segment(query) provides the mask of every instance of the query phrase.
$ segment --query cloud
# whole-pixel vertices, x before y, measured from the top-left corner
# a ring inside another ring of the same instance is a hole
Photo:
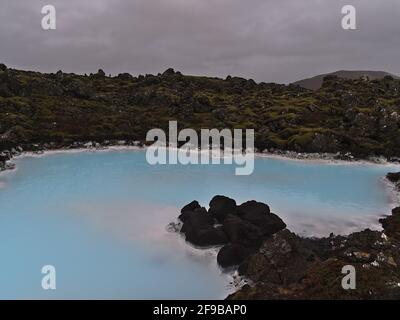
[[[69,1],[55,0],[49,1],[57,8],[57,31],[45,31],[41,29],[41,7],[46,4],[41,0],[20,1],[2,0],[0,16],[0,60],[13,67],[51,72],[61,69],[67,72],[90,73],[102,68],[108,73],[130,72],[134,74],[158,73],[171,66],[185,73],[225,77],[230,74],[262,81],[289,82],[312,75],[342,69],[372,69],[400,73],[397,54],[400,48],[397,23],[400,12],[400,3],[396,0],[385,0],[377,2],[354,0],[350,1],[357,8],[358,31],[345,31],[341,29],[341,9],[348,1],[336,0],[186,0],[103,0]]]

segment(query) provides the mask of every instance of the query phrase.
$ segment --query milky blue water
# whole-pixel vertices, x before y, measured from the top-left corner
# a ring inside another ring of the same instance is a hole
[[[151,166],[146,163],[144,151],[113,151],[51,154],[41,157],[27,157],[16,160],[18,170],[0,175],[0,298],[101,299],[216,299],[225,297],[232,289],[229,276],[219,271],[213,252],[194,249],[187,245],[179,235],[166,231],[166,225],[177,217],[180,207],[197,198],[205,207],[214,194],[222,194],[235,198],[238,202],[254,199],[268,203],[274,211],[284,219],[292,230],[305,235],[326,235],[331,232],[346,233],[366,227],[378,227],[377,221],[380,216],[388,213],[394,199],[385,184],[383,177],[388,172],[400,169],[393,166],[377,166],[361,164],[338,165],[260,158],[256,159],[254,175],[235,177],[233,167],[224,165],[204,166],[189,165]],[[56,269],[56,290],[44,291],[41,286],[43,265],[53,265]]]

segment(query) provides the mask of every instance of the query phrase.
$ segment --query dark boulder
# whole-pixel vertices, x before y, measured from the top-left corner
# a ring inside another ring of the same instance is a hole
[[[260,214],[268,214],[270,213],[270,209],[268,205],[263,203],[252,200],[244,203],[239,206],[238,207],[237,211],[239,216],[242,216],[251,213]]]
[[[197,209],[188,216],[182,227],[181,232],[186,234],[186,235],[194,230],[205,229],[214,225],[214,219],[209,213],[208,214],[204,208],[200,208],[202,209]]]
[[[395,183],[400,182],[400,172],[396,173],[388,173],[386,176],[386,177],[390,182]]]
[[[213,246],[225,244],[228,242],[228,238],[224,232],[222,227],[214,227],[215,221],[211,214],[207,213],[206,209],[200,207],[197,201],[193,201],[182,209],[182,213],[179,218],[184,223],[181,230],[186,236],[186,240],[190,243],[196,246],[203,247]]]
[[[192,201],[192,202],[188,204],[181,209],[181,214],[179,217],[179,219],[183,222],[185,222],[188,218],[196,209],[200,209],[201,207],[198,201]]]
[[[133,79],[133,76],[131,74],[127,73],[121,73],[119,74],[118,74],[117,78],[124,81],[128,81]]]
[[[209,212],[209,213],[213,215],[213,217],[222,223],[226,217],[230,214],[236,214],[236,201],[230,198],[223,196],[218,195],[213,198],[210,202],[209,207],[210,205]]]
[[[105,73],[102,69],[99,69],[97,73],[89,75],[92,77],[90,78],[97,79],[101,79],[105,78],[106,74]]]
[[[0,162],[5,162],[9,160],[10,160],[10,155],[5,153],[0,153]]]
[[[62,70],[58,70],[55,75],[55,78],[58,79],[62,79],[64,76],[64,74]]]
[[[239,273],[254,281],[263,281],[271,283],[282,284],[296,282],[300,281],[305,274],[309,265],[314,262],[315,254],[305,246],[302,239],[286,229],[277,233],[265,241],[258,252],[247,259],[239,266]]]
[[[217,256],[217,261],[219,265],[223,268],[227,268],[237,266],[241,264],[246,258],[257,251],[257,248],[251,248],[245,247],[239,244],[228,244],[222,248],[219,252]]]
[[[270,209],[268,205],[255,201],[250,201],[245,203],[244,203],[238,207],[238,214],[242,219],[247,221],[260,228],[264,236],[269,236],[277,232],[286,228],[286,224],[276,215],[270,212]]]
[[[207,213],[207,211],[204,207],[200,207],[200,208],[195,209],[192,211],[187,210],[179,216],[179,220],[180,220],[185,223],[193,217],[195,217],[195,221],[198,214],[203,214],[202,219],[205,219],[204,216],[207,216],[207,219],[210,219],[211,222],[211,219],[214,225],[214,221],[215,222],[211,215]]]
[[[162,75],[163,76],[170,76],[175,75],[175,70],[173,68],[169,68],[163,72]]]
[[[105,72],[101,69],[99,69],[97,73],[98,76],[101,77],[105,77]]]
[[[381,224],[384,230],[384,232],[388,237],[393,238],[399,241],[400,241],[400,207],[399,207],[392,210],[392,215],[389,216],[383,219],[378,220]]]
[[[192,244],[196,246],[205,247],[221,245],[225,244],[229,241],[222,228],[223,227],[216,227],[208,226],[199,229],[193,228],[188,232],[186,234],[186,240]]]
[[[224,221],[223,226],[224,230],[228,237],[230,241],[234,244],[240,244],[246,247],[255,247],[260,246],[263,240],[263,234],[261,230],[256,226],[247,221],[243,220],[239,217],[232,215],[228,215]]]
[[[181,213],[183,213],[185,211],[194,211],[194,210],[199,208],[201,207],[198,201],[192,201],[192,202],[188,204],[181,209]]]

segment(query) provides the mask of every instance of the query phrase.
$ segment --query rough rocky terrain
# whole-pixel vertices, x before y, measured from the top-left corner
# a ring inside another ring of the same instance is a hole
[[[11,69],[0,63],[0,151],[10,150],[20,147],[25,150],[36,150],[38,146],[63,147],[79,142],[86,143],[90,141],[101,144],[111,140],[144,141],[147,131],[154,128],[167,129],[169,120],[177,120],[179,128],[192,128],[196,130],[203,128],[243,128],[255,129],[256,137],[255,145],[259,151],[289,150],[294,152],[321,153],[338,153],[350,158],[366,158],[372,156],[383,156],[391,160],[398,160],[400,153],[400,80],[387,76],[380,80],[356,79],[342,79],[335,76],[326,76],[320,89],[313,91],[294,85],[284,85],[272,83],[257,83],[252,80],[229,76],[225,79],[187,76],[170,68],[161,74],[132,76],[126,73],[111,77],[101,70],[91,75],[81,75],[59,72],[51,74]]]
[[[182,209],[179,218],[182,223],[180,231],[192,245],[199,247],[221,246],[217,258],[219,265],[223,268],[238,268],[238,273],[249,282],[227,299],[400,299],[400,208],[393,209],[392,214],[380,220],[383,230],[379,231],[366,230],[345,236],[336,236],[332,234],[326,238],[304,238],[292,233],[278,216],[270,212],[268,205],[253,200],[240,205],[236,204],[235,200],[222,196],[216,196],[211,200],[208,211],[195,200]],[[356,290],[345,290],[342,286],[342,267],[352,265],[356,271]],[[386,176],[394,183],[400,183],[400,173],[393,173]]]

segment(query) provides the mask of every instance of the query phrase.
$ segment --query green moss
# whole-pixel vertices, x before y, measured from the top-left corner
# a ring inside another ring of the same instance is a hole
[[[310,131],[312,132],[302,133],[304,134],[298,134],[293,136],[289,139],[288,144],[291,146],[299,146],[303,148],[306,148],[313,140],[314,136],[314,132]]]

